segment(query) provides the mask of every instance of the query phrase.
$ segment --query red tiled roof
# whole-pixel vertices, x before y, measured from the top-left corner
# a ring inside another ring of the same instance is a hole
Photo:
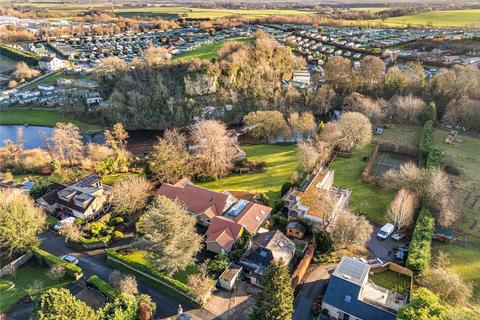
[[[173,200],[177,200],[184,204],[191,212],[200,213],[207,211],[216,215],[221,215],[225,209],[229,195],[224,193],[214,191],[201,187],[193,185],[188,179],[184,178],[174,185],[163,183],[157,192],[157,195],[163,195]]]
[[[213,218],[211,223],[206,233],[207,238],[206,242],[215,242],[222,246],[228,252],[240,235],[242,227],[243,226],[230,219],[222,216],[217,216]]]
[[[235,219],[235,223],[236,222],[244,226],[251,234],[255,234],[259,228],[266,220],[270,214],[272,210],[270,207],[255,203],[249,203]]]

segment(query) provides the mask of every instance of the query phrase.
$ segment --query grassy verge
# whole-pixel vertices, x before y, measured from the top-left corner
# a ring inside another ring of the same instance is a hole
[[[47,277],[46,272],[50,269],[48,268],[28,266],[23,266],[18,269],[15,275],[3,277],[0,281],[0,313],[8,311],[18,300],[30,294],[34,299],[38,297],[42,291],[55,287],[61,287],[65,286],[71,282],[71,279],[53,280]],[[37,283],[41,284],[41,288],[34,288],[32,285],[34,281],[40,281]],[[16,284],[12,289],[10,285],[7,285],[10,283]]]
[[[211,189],[220,191],[223,190],[230,190],[256,192],[264,192],[269,196],[272,201],[280,198],[280,190],[282,185],[289,180],[290,176],[297,168],[297,150],[295,145],[253,145],[241,147],[246,153],[249,160],[266,163],[266,172],[255,174],[235,174],[216,181],[205,183],[201,183],[198,185]]]
[[[78,126],[83,133],[95,133],[102,130],[102,126],[93,124],[89,124],[76,119],[61,116],[55,109],[41,108],[10,108],[8,109],[0,109],[0,125],[21,125],[25,124],[42,126],[53,127],[59,122],[68,123],[72,123]]]
[[[351,158],[342,158],[338,157],[331,163],[330,168],[335,171],[334,179],[334,183],[337,187],[352,189],[350,200],[350,207],[354,211],[365,216],[371,221],[380,224],[387,222],[385,215],[387,208],[394,196],[394,192],[386,189],[382,187],[364,183],[361,180],[361,175],[363,170],[367,163],[361,159],[364,157],[370,157],[373,151],[373,145],[369,144],[360,150],[356,151]]]
[[[240,38],[225,39],[215,43],[204,45],[199,48],[195,50],[178,55],[172,60],[180,61],[192,59],[196,58],[197,59],[205,59],[210,60],[217,57],[217,53],[220,48],[228,41],[246,42],[248,43],[254,40],[251,38],[246,38],[242,37]]]

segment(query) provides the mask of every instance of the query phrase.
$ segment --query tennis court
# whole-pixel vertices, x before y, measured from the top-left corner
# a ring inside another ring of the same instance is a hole
[[[414,158],[407,155],[391,152],[379,152],[375,160],[374,166],[372,172],[372,176],[383,176],[387,171],[391,169],[398,170],[402,164],[411,161],[416,162]]]

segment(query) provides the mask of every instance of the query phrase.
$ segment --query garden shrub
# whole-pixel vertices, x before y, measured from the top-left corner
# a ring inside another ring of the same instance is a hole
[[[440,168],[441,161],[444,155],[444,151],[438,148],[433,148],[431,152],[429,153],[427,157],[426,168],[429,169],[436,169]]]
[[[417,274],[422,274],[429,268],[431,257],[431,244],[435,223],[434,219],[428,209],[422,208],[419,214],[412,237],[410,244],[408,257],[406,265],[407,267]]]
[[[426,121],[422,129],[420,138],[419,147],[420,152],[421,152],[425,155],[427,155],[432,150],[433,146],[433,121],[429,120],[430,121]]]
[[[294,182],[288,181],[284,183],[281,188],[281,196],[283,197],[289,190],[295,186]]]
[[[112,241],[117,241],[123,238],[123,233],[119,231],[114,231],[112,235]]]
[[[85,221],[83,219],[77,218],[76,217],[74,224],[77,226],[81,226],[83,225]]]
[[[316,245],[317,243],[316,249],[316,253],[319,254],[325,254],[330,253],[333,249],[334,245],[330,235],[327,231],[323,230],[319,230],[315,235]]]
[[[105,227],[106,226],[104,222],[100,221],[98,221],[90,224],[90,231],[91,235],[95,237],[99,235],[100,233]]]
[[[82,245],[87,246],[91,246],[101,244],[107,244],[110,242],[111,238],[110,234],[105,236],[101,237],[96,237],[90,238],[80,237],[79,241]]]
[[[124,223],[124,218],[122,217],[118,217],[118,216],[114,218],[109,221],[109,225],[112,226],[116,226],[122,223]]]
[[[80,267],[66,261],[45,251],[38,248],[35,248],[33,251],[35,257],[49,266],[56,265],[61,265],[66,268],[66,272],[69,277],[75,278],[83,272],[81,268]]]
[[[217,278],[227,269],[230,264],[230,260],[228,256],[226,255],[216,255],[214,259],[209,262],[208,267],[208,271],[213,277]]]
[[[92,275],[87,281],[87,283],[91,285],[97,289],[105,295],[113,299],[117,298],[120,294],[105,281],[101,279],[97,276],[96,275]]]

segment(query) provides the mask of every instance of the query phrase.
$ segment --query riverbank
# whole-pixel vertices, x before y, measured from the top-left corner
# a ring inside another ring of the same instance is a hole
[[[25,124],[38,126],[55,127],[56,123],[60,122],[65,123],[72,123],[78,126],[82,133],[87,134],[91,134],[100,132],[104,129],[101,125],[91,124],[72,118],[62,116],[55,109],[41,108],[9,108],[7,109],[0,109],[0,125],[23,125]]]

